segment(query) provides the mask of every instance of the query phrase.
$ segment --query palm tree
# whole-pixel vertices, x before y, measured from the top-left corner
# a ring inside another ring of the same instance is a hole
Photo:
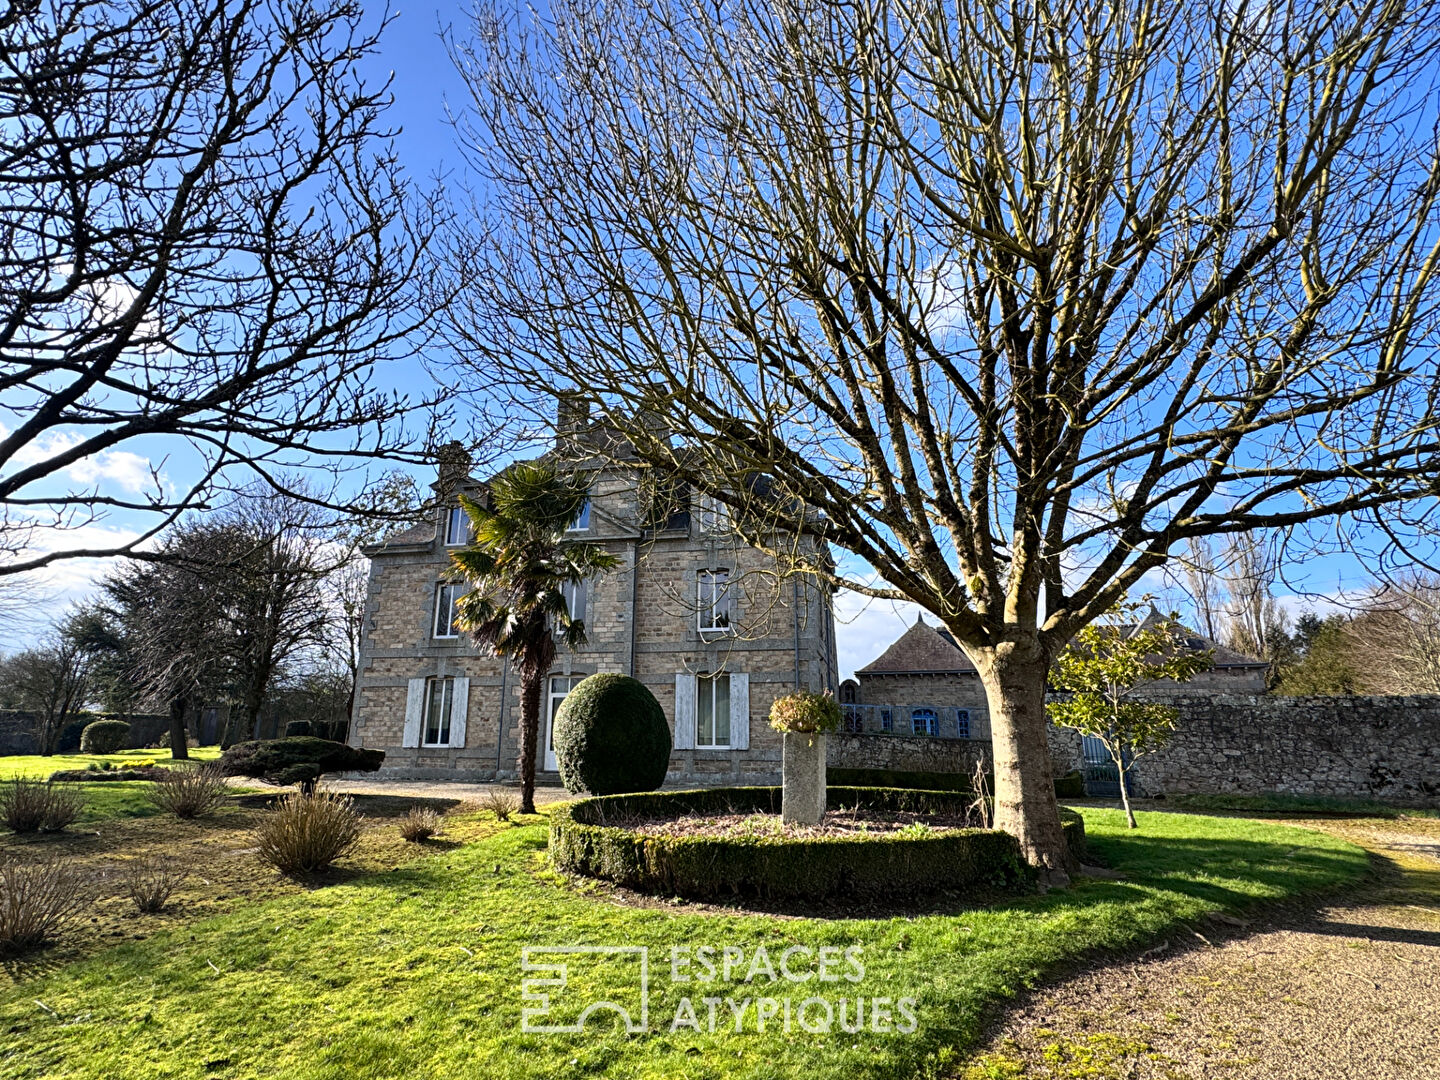
[[[589,486],[583,477],[560,475],[554,465],[544,462],[521,462],[510,466],[490,482],[488,509],[462,496],[460,500],[474,527],[472,544],[451,554],[454,567],[473,587],[458,603],[458,624],[481,647],[498,656],[508,657],[518,670],[521,687],[521,744],[519,762],[522,784],[521,813],[533,813],[537,742],[543,682],[555,657],[556,639],[573,648],[585,643],[584,619],[572,618],[562,590],[618,565],[618,558],[597,545],[568,539],[566,534],[584,508]]]

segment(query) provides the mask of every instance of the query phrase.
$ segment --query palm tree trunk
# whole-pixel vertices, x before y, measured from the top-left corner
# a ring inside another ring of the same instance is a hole
[[[519,813],[535,814],[534,799],[538,734],[542,692],[544,683],[544,671],[527,665],[521,675],[521,719],[519,768],[521,781],[521,804]]]

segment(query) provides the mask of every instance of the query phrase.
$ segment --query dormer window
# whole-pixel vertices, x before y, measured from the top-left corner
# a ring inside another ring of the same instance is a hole
[[[469,517],[464,508],[458,505],[449,509],[446,522],[444,544],[448,547],[457,547],[466,545],[470,540],[470,522]]]
[[[717,534],[729,531],[728,506],[712,496],[706,495],[696,497],[693,518],[699,534]]]

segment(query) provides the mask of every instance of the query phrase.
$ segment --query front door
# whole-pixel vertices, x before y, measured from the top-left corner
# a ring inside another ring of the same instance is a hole
[[[543,721],[543,770],[549,772],[558,771],[558,764],[554,744],[554,719],[561,703],[568,694],[581,680],[583,676],[556,676],[549,679]]]

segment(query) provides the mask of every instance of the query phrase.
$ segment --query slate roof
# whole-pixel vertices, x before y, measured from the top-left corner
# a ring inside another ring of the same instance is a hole
[[[435,538],[435,525],[433,521],[425,521],[413,525],[384,537],[377,543],[366,550],[371,551],[380,551],[390,547],[429,543]]]
[[[908,674],[975,672],[975,667],[946,631],[930,625],[921,619],[911,626],[874,661],[856,671],[856,675]]]

